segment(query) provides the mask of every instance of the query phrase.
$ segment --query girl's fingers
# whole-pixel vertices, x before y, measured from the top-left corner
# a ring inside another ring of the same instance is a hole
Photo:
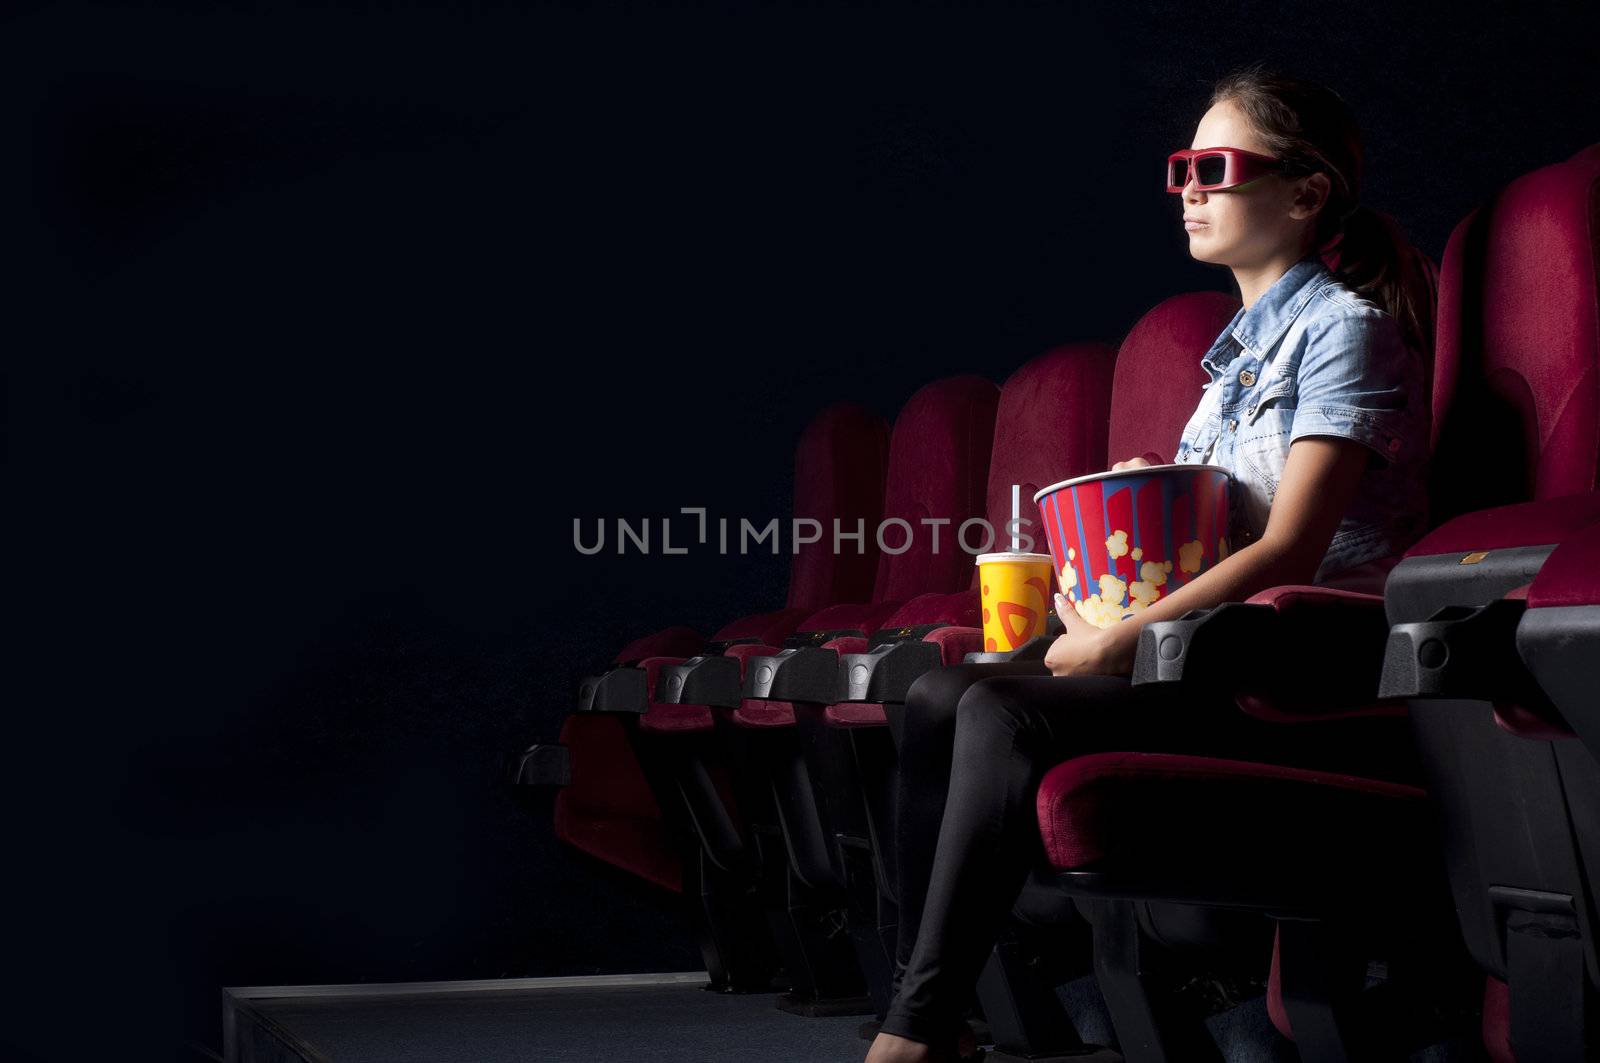
[[[1085,623],[1076,612],[1071,603],[1062,593],[1058,592],[1054,596],[1054,606],[1057,615],[1069,633],[1077,626]]]

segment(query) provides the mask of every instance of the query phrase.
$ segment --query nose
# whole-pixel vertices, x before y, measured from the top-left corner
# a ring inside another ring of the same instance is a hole
[[[1206,194],[1198,189],[1195,168],[1190,166],[1186,175],[1186,180],[1181,193],[1182,201],[1186,204],[1197,204],[1206,202]]]

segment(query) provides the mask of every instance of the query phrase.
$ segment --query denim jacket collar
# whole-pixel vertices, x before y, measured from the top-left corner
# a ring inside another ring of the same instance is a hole
[[[1227,350],[1231,341],[1235,341],[1246,351],[1264,360],[1315,294],[1334,278],[1317,254],[1309,254],[1292,266],[1262,294],[1248,310],[1241,309],[1201,360],[1213,383],[1237,352]]]

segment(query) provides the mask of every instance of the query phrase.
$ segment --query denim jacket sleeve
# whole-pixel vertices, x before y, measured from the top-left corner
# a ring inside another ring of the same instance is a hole
[[[1322,315],[1308,327],[1303,357],[1296,374],[1296,402],[1289,442],[1308,436],[1332,436],[1356,440],[1390,463],[1417,440],[1415,402],[1425,402],[1420,358],[1406,347],[1394,319],[1366,306],[1351,305],[1337,313]]]

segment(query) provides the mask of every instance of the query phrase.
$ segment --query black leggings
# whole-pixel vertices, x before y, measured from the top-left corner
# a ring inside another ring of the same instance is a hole
[[[1246,716],[1230,703],[1209,705],[1166,687],[1133,686],[1127,677],[1052,677],[1040,661],[946,667],[925,675],[913,685],[904,706],[888,706],[889,721],[899,752],[899,775],[895,797],[895,837],[899,906],[895,996],[881,1030],[929,1044],[952,1036],[998,934],[1033,867],[1044,858],[1034,802],[1040,779],[1049,768],[1071,757],[1100,751],[1180,752],[1248,758],[1270,746],[1274,761],[1291,764],[1316,761],[1317,727],[1265,725]]]

